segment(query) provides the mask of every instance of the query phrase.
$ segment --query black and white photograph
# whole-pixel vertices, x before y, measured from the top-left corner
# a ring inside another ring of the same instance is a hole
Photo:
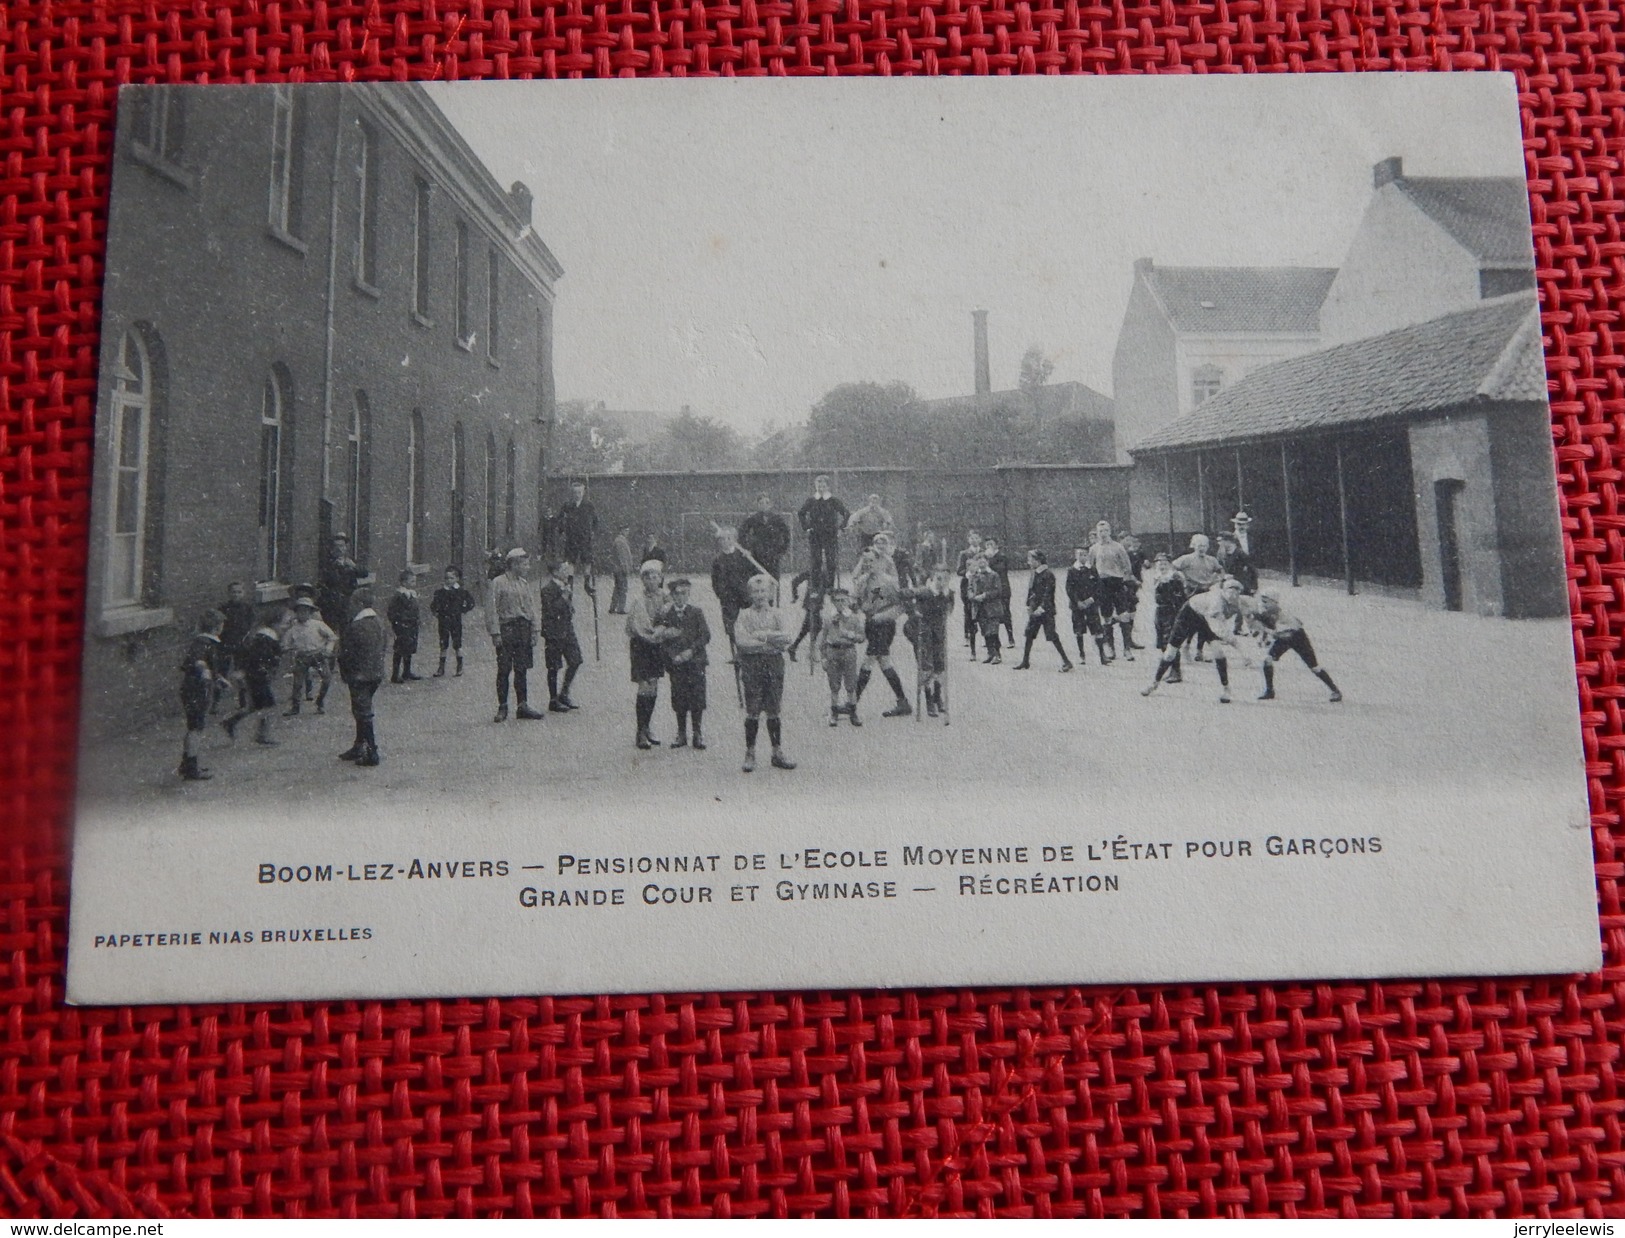
[[[1567,586],[1523,145],[1512,78],[1486,73],[1266,77],[544,82],[125,87],[118,96],[98,389],[70,938],[69,999],[87,1003],[880,986],[1525,974],[1594,970],[1601,958]]]

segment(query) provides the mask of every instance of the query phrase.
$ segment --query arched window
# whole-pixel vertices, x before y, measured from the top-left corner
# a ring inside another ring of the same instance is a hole
[[[462,569],[465,552],[465,495],[466,491],[465,470],[465,440],[463,424],[459,421],[453,426],[451,467],[450,522],[450,563]]]
[[[144,600],[148,550],[147,537],[153,407],[153,381],[148,351],[136,331],[124,335],[115,369],[111,416],[112,435],[113,491],[110,549],[106,566],[105,605],[109,607],[141,605]]]
[[[370,509],[370,470],[368,458],[370,450],[370,406],[365,392],[357,391],[347,436],[346,469],[346,507],[344,529],[349,535],[353,555],[360,564],[368,561],[367,533]]]
[[[425,470],[425,436],[424,421],[421,411],[414,409],[409,424],[408,449],[408,492],[407,499],[408,519],[406,529],[406,563],[416,564],[425,553],[425,505],[426,499]]]
[[[1223,372],[1218,366],[1209,364],[1198,367],[1193,373],[1192,384],[1192,408],[1197,407],[1220,392],[1223,381]]]
[[[516,540],[517,468],[518,457],[514,440],[510,437],[507,443],[506,454],[506,481],[504,499],[504,537],[510,544]]]
[[[286,380],[279,369],[274,368],[266,378],[262,388],[261,415],[258,528],[258,580],[267,582],[279,580],[287,564],[286,509],[286,476],[288,397]]]
[[[498,524],[498,451],[494,433],[488,433],[486,442],[484,504],[484,534],[487,549],[498,549],[500,531]]]

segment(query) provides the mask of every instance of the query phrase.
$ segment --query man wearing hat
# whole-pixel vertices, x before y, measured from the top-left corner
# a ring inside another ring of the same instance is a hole
[[[335,631],[318,615],[315,600],[308,596],[295,596],[292,605],[292,620],[285,629],[282,638],[283,648],[291,657],[292,680],[291,699],[285,717],[297,716],[301,711],[301,703],[312,679],[319,684],[315,698],[315,713],[325,714],[325,701],[331,682],[331,662],[337,642]]]
[[[497,656],[497,689],[498,709],[493,722],[504,723],[508,717],[509,681],[511,677],[516,703],[515,717],[520,720],[541,720],[545,714],[529,707],[527,675],[534,662],[534,652],[538,636],[539,600],[534,586],[529,579],[529,555],[524,549],[515,547],[505,557],[505,571],[490,582],[487,624]]]

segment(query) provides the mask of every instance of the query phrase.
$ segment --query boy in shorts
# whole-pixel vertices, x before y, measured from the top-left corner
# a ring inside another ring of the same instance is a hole
[[[818,636],[818,650],[824,664],[830,691],[830,726],[835,728],[844,712],[854,728],[863,725],[856,712],[859,648],[864,642],[865,622],[863,616],[853,609],[851,592],[843,587],[835,587],[829,595],[833,610]],[[843,689],[848,702],[843,705],[840,700]]]
[[[1343,698],[1338,686],[1327,671],[1319,665],[1313,646],[1300,620],[1282,609],[1278,598],[1272,592],[1263,592],[1248,610],[1247,618],[1250,626],[1267,644],[1262,670],[1265,687],[1258,700],[1275,700],[1274,673],[1276,663],[1289,652],[1296,652],[1310,670],[1330,690],[1330,703],[1340,703]]]
[[[784,682],[784,652],[794,638],[788,614],[771,604],[776,582],[765,573],[753,577],[748,585],[750,605],[735,618],[734,641],[746,711],[744,726],[746,750],[742,771],[752,773],[756,764],[756,744],[760,716],[764,714],[772,751],[771,764],[775,769],[792,770],[796,766],[783,753],[780,715]]]
[[[255,739],[260,745],[273,746],[278,742],[272,737],[272,720],[275,704],[272,683],[281,660],[282,646],[274,628],[269,622],[262,622],[244,638],[237,656],[237,664],[243,675],[246,700],[238,711],[223,721],[222,727],[233,740],[236,726],[249,716],[257,716],[258,722]]]

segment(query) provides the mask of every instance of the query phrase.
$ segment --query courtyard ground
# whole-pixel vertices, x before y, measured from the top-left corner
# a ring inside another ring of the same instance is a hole
[[[600,615],[600,660],[594,661],[591,614],[583,597],[577,622],[587,659],[572,694],[582,709],[542,721],[494,725],[494,659],[488,641],[471,626],[465,676],[435,679],[432,652],[416,659],[422,682],[381,688],[375,705],[383,765],[365,770],[335,759],[353,735],[345,689],[335,683],[326,714],[276,720],[277,748],[257,746],[245,726],[234,745],[212,725],[202,755],[213,781],[187,784],[175,777],[181,727],[177,718],[89,748],[81,757],[82,786],[91,800],[162,806],[167,814],[212,814],[233,803],[309,803],[336,814],[374,812],[438,796],[590,803],[628,793],[769,802],[794,787],[838,804],[859,805],[872,787],[950,802],[963,791],[1009,794],[1040,786],[1086,794],[1183,787],[1207,797],[1244,797],[1262,786],[1299,790],[1483,788],[1542,779],[1580,754],[1569,628],[1564,620],[1519,622],[1438,611],[1410,601],[1347,594],[1317,585],[1280,590],[1346,695],[1338,706],[1292,654],[1277,672],[1278,700],[1259,703],[1260,673],[1231,662],[1235,703],[1220,707],[1212,665],[1186,665],[1184,682],[1142,699],[1155,663],[1150,653],[1102,667],[1095,659],[1063,676],[1053,649],[1040,640],[1030,671],[973,662],[956,638],[948,675],[952,724],[880,717],[892,694],[877,676],[862,700],[863,729],[828,727],[826,679],[806,659],[788,667],[784,728],[797,771],[741,774],[741,714],[713,599],[698,580],[695,593],[714,626],[706,730],[710,750],[635,750],[627,646],[620,617]],[[654,733],[669,741],[674,729],[664,684]],[[897,665],[912,695],[912,651],[899,637]],[[541,665],[531,672],[533,704],[547,704]]]

